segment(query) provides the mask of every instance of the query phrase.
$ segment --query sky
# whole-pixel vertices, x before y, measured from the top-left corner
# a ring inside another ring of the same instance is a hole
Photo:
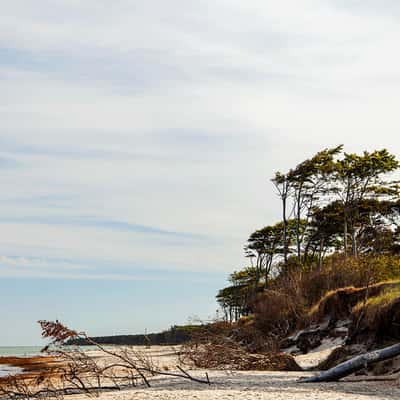
[[[344,144],[348,153],[384,148],[400,157],[399,113],[400,71],[399,41],[400,3],[394,0],[251,0],[112,0],[15,0],[2,3],[0,18],[0,278],[1,320],[0,345],[32,345],[40,343],[39,319],[58,319],[93,336],[157,331],[198,318],[206,320],[216,315],[215,292],[225,285],[229,273],[244,266],[243,246],[250,232],[279,220],[279,201],[269,180],[277,170],[285,171],[324,148]]]

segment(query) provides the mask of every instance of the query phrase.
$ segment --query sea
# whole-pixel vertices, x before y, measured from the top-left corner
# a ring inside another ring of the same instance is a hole
[[[40,354],[41,350],[44,346],[0,346],[0,357],[16,356],[17,357],[28,357],[38,355]]]

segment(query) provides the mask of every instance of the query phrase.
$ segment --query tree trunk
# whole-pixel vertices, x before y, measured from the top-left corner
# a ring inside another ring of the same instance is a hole
[[[347,254],[347,244],[348,246],[347,239],[348,232],[347,219],[347,212],[345,208],[344,211],[344,251],[345,257]]]
[[[283,216],[283,249],[284,263],[286,266],[287,262],[287,227],[286,210],[286,206],[287,194],[285,193],[283,197],[282,196]],[[286,188],[285,191],[286,192]]]
[[[256,299],[258,290],[259,283],[261,278],[262,266],[263,260],[263,256],[261,253],[257,253],[257,259],[256,263],[255,272],[254,281],[252,289],[252,299],[253,301]]]
[[[298,382],[304,383],[323,382],[336,381],[351,374],[352,373],[379,361],[383,361],[400,355],[400,344],[395,344],[395,345],[363,354],[353,358],[315,376],[311,377],[301,378]]]
[[[355,258],[357,256],[356,239],[355,235],[354,220],[352,216],[350,218],[351,239],[352,243],[352,254]]]
[[[271,255],[270,254],[268,260],[266,260],[265,278],[265,281],[264,288],[267,289],[269,281],[269,275],[271,271],[272,262],[273,260],[273,256]]]
[[[312,241],[315,237],[315,235],[308,240],[308,241],[305,247],[304,253],[303,256],[303,263],[307,263],[308,256],[310,249],[310,248]]]
[[[318,255],[318,268],[321,269],[322,265],[323,254],[324,242],[324,238],[323,236],[320,240],[320,245]]]
[[[296,233],[297,251],[297,255],[299,262],[301,259],[301,247],[300,230],[301,210],[301,201],[302,185],[300,185],[297,195],[297,209],[296,214],[297,212],[296,219]]]
[[[260,280],[260,272],[258,262],[256,268],[254,284],[253,288],[253,292],[252,294],[253,300],[255,300],[257,296],[259,282]]]

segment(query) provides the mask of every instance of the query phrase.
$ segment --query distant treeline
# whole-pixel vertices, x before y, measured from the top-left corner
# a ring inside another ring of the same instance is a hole
[[[183,343],[189,341],[193,332],[194,332],[201,328],[201,325],[186,325],[182,326],[173,326],[168,330],[158,333],[127,335],[104,336],[98,337],[91,337],[91,339],[100,344],[107,345],[174,345]],[[65,344],[70,345],[91,345],[84,339],[78,338],[80,339],[71,339]]]

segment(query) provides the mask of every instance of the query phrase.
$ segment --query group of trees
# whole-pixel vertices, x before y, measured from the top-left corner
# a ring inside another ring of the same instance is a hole
[[[396,158],[385,149],[359,154],[344,153],[342,145],[337,147],[323,150],[286,172],[276,172],[271,180],[280,198],[282,219],[276,223],[257,230],[250,235],[245,246],[245,255],[249,260],[249,266],[230,275],[230,286],[219,291],[217,298],[228,320],[235,320],[248,312],[249,306],[259,291],[268,287],[269,283],[288,268],[319,268],[326,256],[338,251],[350,257],[368,254],[396,254],[400,248],[400,203],[398,181],[386,179],[390,173],[398,169],[400,165]]]

